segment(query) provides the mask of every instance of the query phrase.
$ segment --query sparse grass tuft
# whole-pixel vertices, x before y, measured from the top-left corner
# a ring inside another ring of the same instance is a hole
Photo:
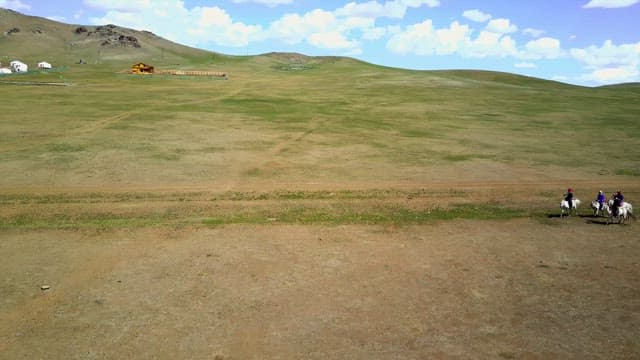
[[[616,175],[631,176],[636,176],[634,177],[640,176],[640,169],[635,168],[637,169],[621,168],[623,169],[616,169],[615,173]]]
[[[491,204],[477,205],[462,204],[447,208],[438,208],[419,210],[406,208],[399,205],[382,205],[369,208],[359,208],[341,204],[337,204],[329,209],[310,206],[299,205],[284,209],[277,210],[253,212],[249,211],[242,214],[234,214],[227,216],[219,216],[203,220],[202,224],[215,226],[238,223],[264,224],[268,223],[289,224],[302,224],[309,225],[314,224],[337,225],[353,224],[370,225],[396,225],[401,226],[406,225],[425,224],[437,221],[444,221],[458,219],[483,220],[504,220],[528,216],[527,212],[521,209],[515,209]]]

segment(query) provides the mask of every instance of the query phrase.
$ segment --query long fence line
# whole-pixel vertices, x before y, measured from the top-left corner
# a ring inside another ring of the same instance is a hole
[[[167,69],[165,70],[156,70],[152,72],[138,72],[131,70],[124,70],[117,72],[120,74],[138,76],[142,78],[156,78],[164,79],[177,77],[183,79],[203,78],[212,79],[222,79],[226,80],[229,78],[225,72],[215,71],[193,70],[177,70]]]
[[[179,80],[204,81],[208,81],[227,80],[227,77],[209,76],[203,76],[181,75],[170,75],[166,74],[162,75],[158,74],[134,74],[130,72],[120,72],[115,75],[120,77],[124,77],[135,78],[145,80],[168,80],[175,79]]]
[[[214,71],[210,71],[188,70],[159,70],[154,72],[154,74],[163,75],[191,76],[195,76],[218,77],[222,77],[226,78],[227,77],[226,73],[222,72]]]

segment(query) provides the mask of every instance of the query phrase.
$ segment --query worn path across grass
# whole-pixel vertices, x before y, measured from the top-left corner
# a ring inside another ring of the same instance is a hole
[[[374,188],[375,184],[357,184],[358,189],[336,188],[320,190],[313,187],[300,187],[296,190],[270,189],[267,185],[258,191],[211,191],[204,188],[126,189],[61,189],[47,191],[31,189],[16,189],[0,192],[0,229],[112,229],[157,226],[216,226],[228,224],[323,224],[327,225],[350,224],[376,224],[411,225],[458,218],[484,220],[492,219],[535,218],[543,220],[558,213],[558,204],[564,190],[561,183],[507,183],[486,182],[482,183],[445,183],[425,184],[419,188],[416,184],[386,188]],[[589,181],[574,181],[573,186],[584,203],[579,211],[584,215],[590,214],[589,201],[602,186]],[[633,182],[617,182],[615,189],[623,187],[629,201],[640,197],[640,188]]]

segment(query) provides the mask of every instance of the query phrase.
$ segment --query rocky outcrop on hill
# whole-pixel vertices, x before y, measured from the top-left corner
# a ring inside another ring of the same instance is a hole
[[[132,36],[120,35],[116,38],[110,38],[106,40],[101,43],[102,46],[119,47],[129,47],[140,48],[141,46],[138,41],[136,37]]]
[[[110,47],[127,47],[140,48],[142,47],[138,40],[135,36],[128,35],[121,31],[117,26],[109,24],[110,25],[98,26],[91,30],[84,27],[78,27],[73,31],[78,35],[82,35],[89,39],[97,39],[101,40],[101,46]]]

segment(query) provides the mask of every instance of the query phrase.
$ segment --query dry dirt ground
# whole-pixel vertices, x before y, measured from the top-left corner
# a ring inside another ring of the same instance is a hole
[[[300,225],[290,224],[159,227],[97,231],[30,230],[4,230],[0,234],[0,359],[535,359],[640,359],[640,245],[636,223],[604,226],[587,216],[567,218],[523,218],[507,220],[454,220],[407,226],[353,225]]]

